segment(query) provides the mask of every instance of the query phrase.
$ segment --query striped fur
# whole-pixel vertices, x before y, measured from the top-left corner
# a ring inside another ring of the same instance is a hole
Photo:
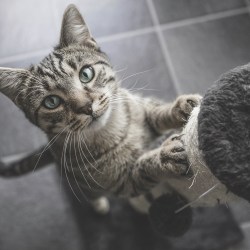
[[[0,90],[22,109],[30,121],[42,129],[47,135],[51,142],[39,153],[45,153],[44,161],[37,168],[41,167],[53,159],[69,182],[86,195],[93,203],[97,210],[105,212],[109,204],[103,199],[97,199],[108,193],[123,197],[133,197],[147,192],[157,185],[160,181],[166,180],[169,176],[185,174],[187,168],[186,155],[180,140],[171,138],[160,147],[153,150],[148,150],[148,146],[151,142],[168,129],[181,127],[185,122],[192,109],[200,99],[197,95],[180,96],[174,103],[167,104],[151,98],[144,98],[134,95],[119,86],[119,82],[106,54],[102,52],[97,44],[91,36],[79,12],[74,6],[70,5],[67,9],[63,19],[60,43],[55,50],[38,64],[31,67],[27,70],[0,68]],[[39,157],[35,155],[9,166],[1,165],[0,174],[8,176],[18,175],[32,171]],[[91,66],[95,72],[94,79],[87,84],[80,83],[79,74],[81,68],[86,65]],[[44,98],[49,95],[57,95],[64,101],[58,108],[52,110],[44,108]],[[92,113],[87,113],[90,108]]]

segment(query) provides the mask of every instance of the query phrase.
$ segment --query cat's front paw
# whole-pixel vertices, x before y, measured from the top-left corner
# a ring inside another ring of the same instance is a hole
[[[110,205],[109,201],[106,197],[102,196],[104,197],[100,197],[95,200],[91,202],[94,209],[98,214],[104,215],[109,213],[110,209]]]
[[[163,168],[171,173],[175,175],[187,175],[189,171],[189,165],[187,156],[183,143],[178,135],[174,135],[165,141],[162,145],[162,149],[160,153],[160,161]]]
[[[195,95],[182,95],[177,98],[175,102],[171,111],[173,119],[179,124],[182,125],[186,123],[194,107],[198,105],[199,104],[201,100],[201,96],[197,94],[193,94]]]

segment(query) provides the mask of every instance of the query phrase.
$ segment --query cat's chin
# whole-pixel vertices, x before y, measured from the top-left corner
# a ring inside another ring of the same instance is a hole
[[[95,131],[100,129],[106,125],[110,117],[111,113],[111,109],[109,106],[108,108],[101,116],[96,119],[92,120],[93,121],[89,124],[88,129],[91,130],[95,130]]]

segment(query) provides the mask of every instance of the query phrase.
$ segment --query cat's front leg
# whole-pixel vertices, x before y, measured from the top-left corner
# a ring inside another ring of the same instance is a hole
[[[182,95],[177,98],[173,103],[161,104],[153,102],[148,102],[146,106],[146,117],[149,124],[156,132],[160,134],[164,133],[167,129],[180,128],[185,124],[193,109],[196,106],[200,103],[201,97],[202,96],[195,94],[191,95]]]
[[[180,137],[175,135],[171,137],[167,140],[158,148],[147,152],[142,155],[137,161],[135,166],[132,171],[132,191],[131,196],[139,195],[148,191],[154,187],[162,181],[174,176],[181,176],[189,174],[189,165],[183,143]]]

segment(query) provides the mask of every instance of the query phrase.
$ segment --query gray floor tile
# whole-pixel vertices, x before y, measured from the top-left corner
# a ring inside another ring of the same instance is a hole
[[[250,223],[250,203],[242,200],[241,202],[234,203],[230,204],[230,207],[232,211],[234,214],[234,216],[239,223],[248,222]]]
[[[128,78],[127,80],[123,81],[122,86],[135,89],[146,88],[138,91],[139,93],[143,93],[147,96],[156,96],[164,99],[165,100],[173,100],[176,94],[174,87],[165,64],[159,44],[157,39],[155,33],[149,33],[151,34],[137,36],[120,40],[102,43],[102,48],[110,57],[115,69],[122,70],[119,74],[121,79]],[[134,76],[130,75],[138,74]]]
[[[145,0],[101,0],[103,1],[95,0],[54,0],[55,4],[55,8],[58,12],[59,23],[61,23],[62,13],[63,15],[64,10],[68,4],[72,3],[76,4],[79,9],[84,17],[94,37],[106,36],[109,35],[123,32],[147,27],[152,26],[152,23],[148,8]]]
[[[18,61],[1,62],[1,58],[0,61],[0,67],[20,68],[28,68],[33,64],[39,63],[43,58],[49,54],[49,50],[48,53],[44,53],[43,55],[27,57],[28,58],[17,60]],[[52,52],[52,49],[51,50]]]
[[[181,85],[181,92],[198,92],[202,93],[223,73],[234,67],[247,63],[250,57],[250,38],[249,34],[250,26],[250,19],[249,15],[246,14],[242,15],[236,16],[183,27],[167,30],[164,33],[165,38],[175,69],[178,79]]]
[[[245,7],[245,3],[244,0],[187,0],[153,0],[159,18],[160,24],[176,21],[195,17],[222,11],[225,11],[237,8]]]
[[[249,250],[250,248],[250,224],[248,227],[244,227],[243,230],[244,236],[244,240],[240,243],[227,249],[228,250]]]
[[[250,0],[245,0],[246,3],[249,7],[250,5]]]
[[[50,48],[52,46],[56,45],[57,41],[59,35],[56,28],[55,18],[51,4],[50,0],[39,1],[25,0],[20,1],[16,1],[0,0],[0,49],[0,58],[22,53],[38,50]]]
[[[38,148],[42,145],[46,143],[46,138],[44,134],[27,120],[22,112],[8,99],[4,96],[0,94],[0,105],[1,109],[0,116],[0,135],[1,139],[0,148],[0,157],[16,153],[31,152]]]
[[[0,240],[1,250],[20,249],[30,250],[43,248],[56,250],[73,249],[83,249],[82,238],[78,229],[71,206],[59,188],[58,175],[53,168],[48,168],[34,174],[19,178],[0,181],[1,204],[0,211],[1,216],[0,220],[1,236]],[[0,58],[33,51],[46,49],[56,44],[58,40],[62,14],[67,4],[72,2],[78,5],[95,37],[105,36],[152,26],[152,22],[145,0],[52,0],[36,1],[28,0],[16,1],[0,0]],[[164,33],[173,63],[180,83],[182,92],[204,92],[207,88],[220,74],[233,67],[248,62],[250,56],[249,15],[228,18],[166,31]],[[166,100],[174,100],[176,92],[170,77],[156,36],[153,33],[109,42],[102,43],[103,50],[108,52],[117,70],[125,69],[117,74],[122,78],[144,71],[146,72],[131,77],[123,82],[123,86],[138,88],[155,89],[153,90],[138,90],[145,95],[152,95],[160,97]],[[0,156],[31,151],[46,142],[44,134],[27,121],[23,114],[4,96],[0,94],[0,136],[1,140],[0,149]],[[153,0],[161,23],[165,23],[236,8],[244,7],[244,0]],[[249,205],[238,203],[230,206],[239,222],[245,222],[250,220]],[[32,63],[39,62],[43,55],[0,65],[8,67],[27,67]],[[245,241],[230,250],[250,250],[250,228],[244,228]]]
[[[1,216],[0,220],[1,236],[0,240],[1,250],[12,250],[16,249],[23,250],[37,250],[41,249],[66,250],[72,249],[77,250],[84,249],[81,234],[78,230],[78,226],[70,203],[64,193],[64,188],[60,189],[59,173],[55,170],[55,166],[48,166],[47,168],[32,174],[17,178],[5,179],[1,179],[0,183],[1,203],[0,212]]]

